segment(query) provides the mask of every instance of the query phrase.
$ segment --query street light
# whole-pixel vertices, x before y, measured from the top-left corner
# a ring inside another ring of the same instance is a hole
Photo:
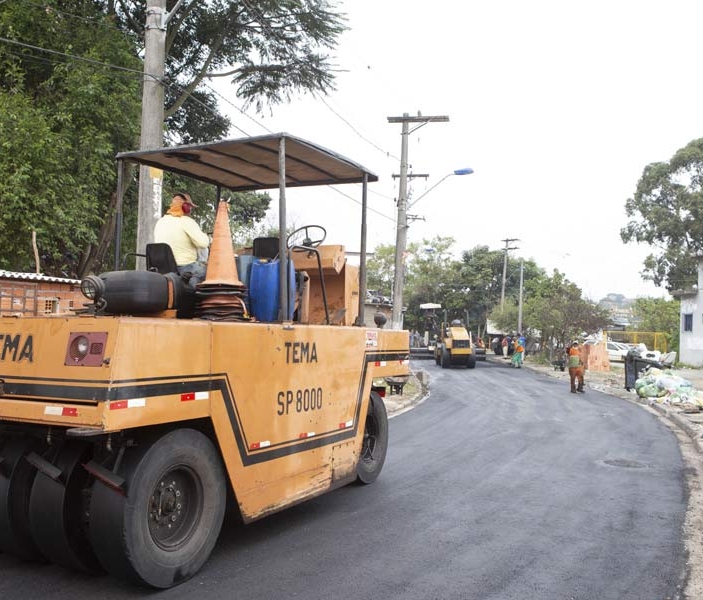
[[[393,301],[391,327],[396,330],[402,329],[402,315],[404,272],[404,264],[407,238],[408,220],[407,209],[415,204],[449,177],[456,175],[466,175],[474,173],[473,169],[466,167],[454,171],[446,175],[414,201],[410,204],[405,201],[405,181],[401,180],[401,190],[398,201],[398,217],[395,256],[395,264],[393,290]]]
[[[472,168],[466,167],[467,168],[458,169],[446,175],[435,184],[427,190],[419,197],[411,203],[409,203],[407,208],[410,208],[449,177],[456,175],[466,175],[471,174],[474,172]]]

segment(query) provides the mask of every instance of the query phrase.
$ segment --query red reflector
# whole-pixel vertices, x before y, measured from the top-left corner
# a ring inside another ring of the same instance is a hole
[[[62,416],[66,416],[73,417],[78,416],[78,412],[77,408],[73,407],[63,407],[62,412]]]
[[[128,401],[126,400],[123,400],[119,401],[114,401],[110,403],[110,410],[124,409],[128,407]]]
[[[250,449],[255,450],[253,449],[258,449],[260,448],[260,444],[259,442],[255,442],[250,445]]]
[[[191,393],[187,393],[181,394],[181,401],[191,401],[195,400],[195,393],[193,392]]]

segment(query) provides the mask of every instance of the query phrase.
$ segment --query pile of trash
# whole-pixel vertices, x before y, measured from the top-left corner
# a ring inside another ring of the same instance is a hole
[[[703,391],[695,389],[689,381],[677,375],[672,371],[649,367],[635,383],[635,390],[640,397],[653,399],[658,402],[674,404],[688,404],[703,409]]]

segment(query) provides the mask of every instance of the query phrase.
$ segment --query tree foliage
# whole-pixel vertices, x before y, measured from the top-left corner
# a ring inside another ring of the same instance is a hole
[[[505,301],[501,308],[501,295],[505,254],[502,250],[491,251],[485,245],[461,252],[461,261],[454,258],[454,239],[449,237],[437,237],[418,244],[410,244],[407,248],[404,296],[405,313],[404,324],[406,329],[426,331],[427,317],[419,307],[424,303],[436,303],[442,306],[441,317],[450,320],[457,318],[465,322],[470,330],[481,335],[486,334],[486,322],[488,318],[502,331],[517,332],[519,319],[520,273],[522,269],[523,297],[522,332],[547,347],[551,344],[564,344],[583,333],[593,333],[605,327],[611,321],[607,311],[583,297],[581,289],[556,270],[550,276],[532,260],[509,257],[506,272]],[[367,262],[369,287],[387,291],[392,287],[395,252],[394,246],[383,246],[375,250],[374,257]]]
[[[420,308],[421,303],[439,303],[447,313],[447,319],[465,319],[465,286],[459,275],[459,262],[453,258],[452,248],[454,244],[454,238],[438,236],[429,240],[423,240],[421,244],[409,244],[407,253],[404,298],[404,304],[407,308],[404,319],[406,328],[414,328],[420,330],[425,317]]]
[[[5,205],[0,218],[0,247],[10,249],[0,255],[0,268],[24,271],[36,269],[31,241],[32,231],[36,231],[42,272],[81,277],[88,269],[104,267],[114,227],[115,154],[138,146],[146,0],[15,0],[0,3],[0,36],[9,41],[0,43],[0,194]],[[329,57],[345,27],[344,17],[326,0],[250,0],[246,2],[185,0],[175,12],[168,26],[165,86],[167,138],[172,142],[191,143],[221,138],[229,131],[230,121],[220,113],[217,101],[230,102],[207,85],[210,77],[226,77],[231,80],[235,96],[259,109],[289,100],[296,93],[325,93],[334,87],[334,67]],[[269,196],[247,194],[238,198],[233,214],[246,218],[243,228],[253,230],[252,219],[261,218],[270,202]],[[136,186],[128,185],[125,199],[123,243],[132,248],[136,227]],[[184,183],[167,180],[164,185],[180,188]],[[168,10],[174,9],[177,0],[168,0]],[[190,182],[185,187],[199,189],[197,184]]]
[[[632,306],[633,319],[637,324],[637,330],[642,331],[661,332],[666,335],[667,347],[671,349],[678,349],[679,345],[680,325],[680,301],[650,297],[648,298],[637,298]]]
[[[265,107],[287,102],[297,93],[327,93],[334,88],[334,68],[328,54],[336,48],[339,36],[346,30],[344,15],[336,11],[334,3],[323,0],[250,0],[246,2],[185,0],[174,13],[167,32],[166,93],[166,117],[171,137],[187,143],[220,138],[228,131],[231,122],[218,111],[218,94],[207,82],[213,78],[225,78],[231,81],[234,96],[261,111]],[[102,0],[102,4],[107,11],[114,9],[118,25],[130,34],[139,44],[143,44],[146,2],[141,0]],[[168,0],[167,9],[172,10],[177,0]]]
[[[380,294],[390,298],[392,295],[394,276],[395,254],[395,246],[391,245],[380,245],[375,248],[372,256],[369,256],[367,260],[367,289],[372,290],[377,290]],[[408,247],[410,253],[415,252],[415,245],[411,243]]]
[[[544,348],[554,344],[564,346],[571,340],[579,337],[584,333],[593,333],[607,326],[610,320],[608,312],[591,301],[584,299],[580,288],[570,281],[556,269],[551,276],[541,275],[531,280],[528,286],[523,308],[523,333],[540,340],[540,346]],[[502,312],[498,306],[490,317],[504,330],[514,331],[516,305],[512,304]]]
[[[696,253],[703,251],[703,138],[692,141],[683,148],[677,151],[669,162],[652,163],[646,167],[637,185],[635,195],[626,202],[626,215],[631,219],[621,231],[621,237],[624,242],[647,243],[656,250],[645,258],[643,276],[659,286],[663,286],[669,291],[686,287],[696,283]]]
[[[132,68],[140,66],[127,39],[87,1],[76,0],[64,4],[83,15],[81,21],[38,4],[21,2],[0,4],[0,35],[25,45],[0,45],[0,137],[2,145],[0,156],[0,193],[4,206],[0,218],[0,247],[10,249],[0,255],[0,267],[13,270],[32,270],[36,268],[31,240],[35,230],[42,271],[53,274],[77,276],[80,256],[96,241],[115,182],[114,152],[132,147],[138,128],[138,81],[132,76],[117,75],[97,62]],[[27,45],[49,48],[77,58],[68,61],[65,56],[40,54]]]
[[[466,300],[470,323],[477,324],[476,330],[484,331],[490,312],[499,305],[503,288],[503,270],[505,266],[505,297],[507,301],[505,308],[513,304],[517,307],[520,291],[520,268],[523,272],[523,304],[529,295],[530,281],[543,275],[543,270],[536,265],[533,260],[514,259],[509,256],[506,264],[504,250],[490,250],[485,246],[478,246],[462,253],[461,277],[468,289]],[[511,326],[506,330],[516,330],[518,321],[517,308]]]

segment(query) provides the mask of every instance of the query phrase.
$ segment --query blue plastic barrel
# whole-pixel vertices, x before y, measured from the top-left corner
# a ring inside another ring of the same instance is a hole
[[[257,320],[263,322],[272,322],[277,320],[279,309],[279,259],[269,260],[255,258],[252,264],[249,279],[249,294],[252,313]],[[293,318],[295,295],[295,274],[293,262],[289,259],[289,309],[288,320]]]
[[[254,257],[249,254],[243,254],[241,255],[237,255],[235,260],[238,274],[240,280],[245,286],[249,287],[249,283],[251,270],[251,264],[253,263]]]

